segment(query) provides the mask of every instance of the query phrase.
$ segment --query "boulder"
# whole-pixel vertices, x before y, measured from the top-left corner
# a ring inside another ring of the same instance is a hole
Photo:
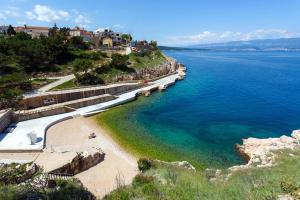
[[[57,174],[75,175],[88,169],[96,165],[104,160],[105,154],[101,149],[97,148],[98,149],[94,149],[83,152],[77,153],[77,154],[71,161],[71,162],[61,167],[50,172],[50,173]]]

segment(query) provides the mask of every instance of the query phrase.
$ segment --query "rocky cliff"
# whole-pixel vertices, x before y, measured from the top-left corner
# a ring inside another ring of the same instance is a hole
[[[165,62],[155,67],[148,67],[136,70],[133,72],[120,75],[117,76],[112,79],[112,82],[128,81],[135,80],[149,80],[153,79],[170,74],[175,73],[180,66],[183,66],[174,59],[167,57]]]

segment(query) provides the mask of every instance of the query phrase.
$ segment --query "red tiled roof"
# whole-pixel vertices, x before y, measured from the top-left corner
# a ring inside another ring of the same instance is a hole
[[[26,26],[25,30],[26,29],[32,29],[45,30],[49,30],[49,27],[45,27],[33,26]]]
[[[18,30],[26,30],[30,29],[39,30],[49,30],[49,27],[45,27],[33,26],[25,26],[27,27],[23,26],[21,27],[16,27],[13,29]]]

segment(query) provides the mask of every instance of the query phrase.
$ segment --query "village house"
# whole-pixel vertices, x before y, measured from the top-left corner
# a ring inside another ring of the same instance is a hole
[[[48,36],[49,32],[49,27],[32,26],[23,25],[25,26],[16,27],[14,28],[16,32],[24,32],[30,35],[34,38],[39,37],[42,35],[44,36]]]
[[[4,34],[7,33],[8,28],[9,27],[5,25],[1,25],[0,28],[0,34]]]
[[[153,50],[153,46],[149,44],[146,40],[141,40],[143,41],[132,41],[130,44],[131,50],[134,52],[138,52],[148,50]]]
[[[112,46],[113,48],[113,41],[111,37],[107,36],[103,38],[102,41],[102,46],[111,48]]]
[[[83,39],[85,42],[89,42],[91,41],[93,37],[93,33],[89,31],[86,31],[86,30],[79,27],[75,27],[74,29],[71,29],[69,33],[71,37],[83,37]]]
[[[122,37],[123,34],[118,32],[115,32],[109,29],[103,29],[105,30],[100,30],[95,32],[95,37],[99,39],[94,41],[99,41],[100,45],[108,47],[112,47],[126,45],[126,42]]]

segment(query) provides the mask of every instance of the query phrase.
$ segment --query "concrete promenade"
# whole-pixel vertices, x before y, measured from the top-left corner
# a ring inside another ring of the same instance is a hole
[[[119,95],[116,99],[106,102],[98,104],[77,109],[77,110],[72,112],[56,115],[20,122],[12,126],[16,127],[9,133],[4,133],[0,134],[0,151],[5,152],[5,151],[10,152],[10,151],[14,152],[31,151],[41,151],[44,147],[45,142],[46,138],[46,132],[48,128],[57,123],[61,121],[77,117],[78,116],[87,116],[102,112],[112,107],[123,104],[127,102],[135,100],[137,95],[145,92],[154,90],[163,85],[168,86],[175,83],[179,78],[179,74],[174,74],[155,81],[149,83],[149,86],[145,87],[126,93]],[[37,143],[33,145],[30,144],[30,140],[26,135],[31,132],[35,132],[37,135]]]

